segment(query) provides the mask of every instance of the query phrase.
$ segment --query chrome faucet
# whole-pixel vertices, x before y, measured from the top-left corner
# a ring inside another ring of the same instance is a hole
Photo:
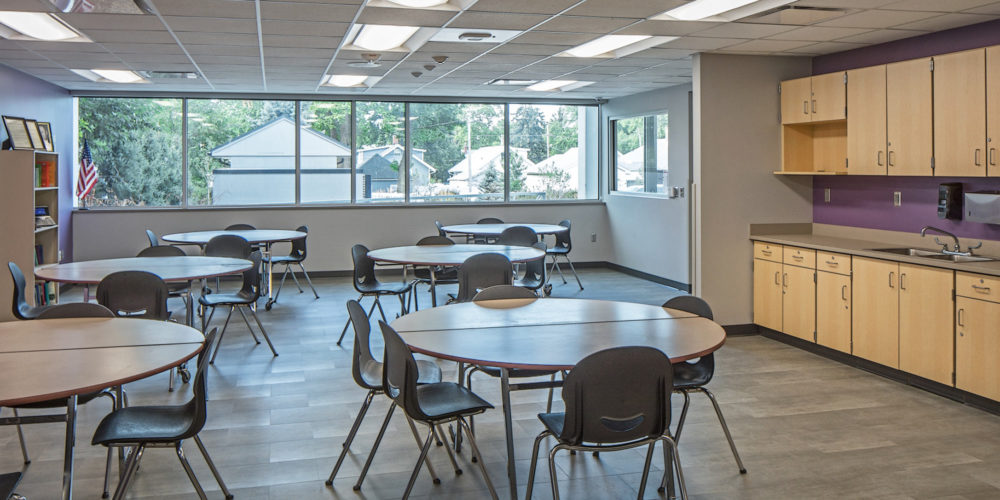
[[[957,255],[972,255],[972,250],[979,248],[983,245],[981,241],[975,246],[971,246],[964,252],[961,251],[960,243],[958,237],[952,233],[932,226],[926,226],[921,229],[921,236],[925,237],[928,230],[934,231],[943,235],[951,237],[954,241],[954,250],[949,250],[947,243],[940,241],[936,236],[934,239],[936,243],[943,246],[942,252],[946,254]]]

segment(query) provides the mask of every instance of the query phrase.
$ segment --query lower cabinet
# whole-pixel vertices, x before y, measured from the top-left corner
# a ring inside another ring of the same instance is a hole
[[[827,272],[817,272],[816,295],[816,342],[821,345],[847,353],[851,353],[852,284],[851,276]]]
[[[944,384],[951,385],[954,359],[954,271],[945,269],[900,263],[899,268],[899,369],[912,374]]]
[[[809,268],[783,265],[782,286],[783,299],[782,304],[782,319],[781,330],[785,333],[811,342],[815,340],[816,314],[816,295],[815,270]]]
[[[754,323],[778,331],[782,331],[782,297],[783,293],[782,278],[782,263],[759,259],[754,259]]]
[[[956,304],[955,323],[956,327],[955,350],[955,375],[957,388],[988,398],[1000,401],[1000,318],[1000,278],[960,272],[956,273]]]
[[[899,301],[897,285],[899,265],[895,262],[859,257],[854,257],[852,262],[854,281],[853,291],[854,301],[852,320],[853,342],[853,355],[893,368],[898,368],[899,352]]]

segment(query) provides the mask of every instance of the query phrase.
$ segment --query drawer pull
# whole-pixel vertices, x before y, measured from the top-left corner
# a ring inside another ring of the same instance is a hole
[[[958,326],[960,326],[965,327],[963,319],[964,308],[960,308],[958,311],[957,316],[957,322]]]
[[[842,300],[847,301],[847,285],[842,285]]]
[[[792,258],[798,260],[803,260],[804,257],[800,255],[793,255]]]
[[[838,262],[832,261],[825,261],[826,264],[830,266],[838,266],[839,264]]]
[[[769,250],[762,250],[759,252],[763,255],[768,256],[772,255],[772,252]]]
[[[972,285],[972,288],[981,293],[989,294],[991,289],[989,287],[974,285]]]

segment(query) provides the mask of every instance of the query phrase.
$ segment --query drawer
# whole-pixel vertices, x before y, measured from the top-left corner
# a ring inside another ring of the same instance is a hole
[[[754,241],[754,258],[777,262],[782,262],[782,245]]]
[[[1000,303],[1000,277],[962,272],[956,272],[956,295]]]
[[[846,275],[851,275],[851,256],[846,254],[832,253],[830,252],[816,251],[816,266],[817,270]]]
[[[783,249],[783,263],[789,265],[814,269],[816,266],[816,250],[795,247],[785,246]]]

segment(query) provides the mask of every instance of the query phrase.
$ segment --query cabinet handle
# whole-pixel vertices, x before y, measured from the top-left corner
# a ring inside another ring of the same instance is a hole
[[[847,301],[847,297],[846,295],[847,289],[847,285],[842,285],[842,300]]]
[[[803,260],[804,257],[799,255],[793,255],[792,258],[798,260]]]
[[[960,308],[958,311],[957,316],[957,322],[958,326],[960,326],[964,327],[963,316],[964,309]]]
[[[977,285],[972,285],[972,288],[981,293],[989,294],[990,293],[990,287],[979,286]]]
[[[906,274],[901,272],[899,280],[900,284],[900,290],[905,290],[904,281]]]
[[[887,155],[888,165],[889,166],[895,166],[894,157],[894,151],[890,150]]]
[[[837,266],[840,264],[837,262],[827,260],[829,261],[825,261],[826,264],[830,266]]]
[[[772,254],[773,253],[769,250],[762,250],[759,252],[763,255],[767,256],[771,256]]]
[[[996,157],[995,159],[996,148],[990,148],[989,153],[989,164],[993,166],[997,166]]]
[[[805,100],[804,102],[803,100],[803,113],[807,115],[809,114],[808,101],[809,100]]]
[[[889,289],[890,288],[894,288],[894,272],[890,272],[888,276]]]
[[[814,113],[814,115],[817,111],[816,110],[816,101],[814,98],[812,101],[812,113]]]
[[[879,166],[883,166],[883,151],[879,150],[877,153],[877,165]]]
[[[786,273],[785,272],[782,276],[782,286],[786,288],[787,288],[787,280],[788,274]]]
[[[975,149],[974,157],[974,161],[976,166],[981,166],[980,155],[981,151],[980,147]]]
[[[779,278],[780,272],[780,270],[779,272],[775,272],[775,284],[781,285],[780,280]]]

